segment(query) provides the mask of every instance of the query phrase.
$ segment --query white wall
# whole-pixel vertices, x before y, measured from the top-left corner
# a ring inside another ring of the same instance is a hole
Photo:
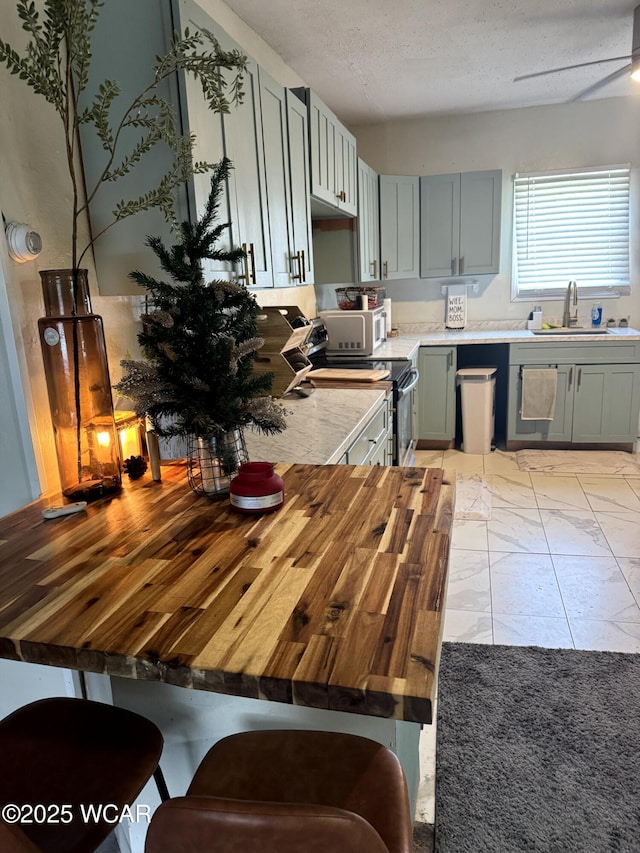
[[[640,239],[638,232],[640,193],[640,97],[607,99],[552,106],[438,117],[351,128],[357,137],[359,155],[381,174],[427,175],[500,168],[503,172],[501,271],[499,275],[479,277],[480,293],[469,297],[468,322],[499,319],[525,320],[533,304],[510,302],[512,210],[512,176],[516,172],[628,163],[632,165],[631,296],[604,301],[604,317],[630,317],[631,325],[640,326]],[[387,290],[394,302],[394,323],[444,322],[444,304],[440,280],[425,279],[388,283]],[[544,314],[561,317],[562,307],[558,300],[543,304]],[[591,300],[585,299],[579,308],[580,316],[590,316]]]

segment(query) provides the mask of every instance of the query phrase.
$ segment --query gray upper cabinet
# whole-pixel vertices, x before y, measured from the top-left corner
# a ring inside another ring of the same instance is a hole
[[[358,237],[359,273],[360,282],[380,280],[380,254],[379,225],[380,219],[378,174],[366,163],[358,157],[358,220],[357,225]]]
[[[290,168],[291,208],[291,232],[293,236],[291,251],[294,267],[292,274],[295,284],[309,284],[314,282],[314,272],[311,211],[310,204],[310,166],[308,136],[308,116],[306,106],[292,91],[285,91],[287,109],[288,137],[288,160]]]
[[[297,96],[304,100],[308,109],[310,161],[311,165],[311,195],[332,210],[337,210],[352,216],[357,215],[357,157],[355,137],[346,129],[335,115],[313,91],[307,88],[298,88],[293,90]]]
[[[273,280],[274,286],[279,287],[311,282],[311,222],[306,167],[309,149],[305,146],[306,132],[306,118],[304,105],[296,106],[294,94],[288,98],[285,89],[259,68],[261,110]],[[296,158],[292,165],[290,157],[292,152]],[[289,139],[290,123],[292,134]]]
[[[196,135],[195,159],[216,163],[226,154],[233,166],[220,213],[232,226],[223,236],[223,247],[242,246],[247,254],[247,260],[233,269],[226,263],[205,262],[205,276],[235,278],[256,289],[313,282],[309,175],[310,171],[306,106],[293,98],[249,57],[243,85],[245,99],[223,116],[209,110],[198,83],[182,74],[162,92],[177,108],[184,130]],[[113,74],[112,43],[131,45],[121,53],[117,78],[126,96],[134,97],[148,81],[156,55],[168,51],[173,31],[204,29],[211,31],[224,49],[244,52],[194,0],[150,0],[134,5],[124,0],[109,0],[100,16],[94,68],[97,82]],[[156,210],[125,220],[97,242],[95,254],[99,288],[102,294],[140,293],[140,289],[127,276],[132,269],[140,268],[154,275],[162,274],[154,255],[144,244],[149,233],[173,242],[171,231]],[[91,223],[95,234],[102,230],[119,198],[136,198],[156,186],[168,166],[160,150],[149,157],[113,188],[108,184],[92,206]],[[181,218],[194,220],[201,213],[210,189],[210,174],[194,175],[179,201]],[[88,185],[102,171],[104,154],[97,140],[86,133],[81,140]]]
[[[287,119],[284,89],[260,68],[259,71],[261,114],[265,161],[265,170],[270,236],[273,284],[277,287],[290,285],[295,282],[292,278],[293,269],[292,250],[293,239],[290,214],[291,206],[287,144]]]
[[[244,101],[224,117],[225,147],[233,166],[229,182],[231,228],[234,244],[243,247],[247,255],[242,271],[237,270],[237,276],[245,285],[263,288],[273,286],[273,280],[265,172],[265,165],[260,94],[260,84],[258,67],[255,62],[249,60],[244,83]],[[218,35],[223,47],[227,46]]]
[[[501,170],[484,171],[430,176],[420,178],[422,231],[421,238],[421,277],[444,277],[463,275],[493,274],[499,272],[502,175]]]
[[[381,175],[379,179],[380,205],[380,235],[381,279],[394,279],[415,278],[419,277],[420,239],[420,207],[419,200],[420,186],[418,177],[409,176]]]
[[[118,105],[130,103],[152,79],[156,56],[168,52],[173,31],[191,24],[174,22],[171,4],[158,0],[132,4],[126,0],[110,0],[102,9],[94,31],[91,75],[87,91],[87,101],[104,79],[115,79],[123,91],[114,108],[114,116],[118,114]],[[168,243],[174,242],[174,235],[160,212],[155,209],[123,219],[96,240],[93,251],[99,292],[103,295],[141,294],[141,290],[128,276],[132,270],[139,269],[151,275],[164,275],[154,254],[144,243],[148,235],[158,236]],[[89,213],[92,233],[99,234],[113,221],[113,211],[119,201],[133,200],[157,187],[170,164],[169,153],[159,144],[128,174],[113,182],[103,183],[91,203]],[[188,107],[181,102],[195,91],[188,80],[175,78],[163,85],[158,93],[177,106],[186,131],[195,131],[203,126],[204,112],[208,112],[207,131],[199,140],[196,157],[215,162],[223,156],[221,117],[208,111],[202,93],[198,91],[198,104]],[[107,154],[91,126],[83,125],[80,134],[83,165],[87,187],[90,192],[107,165]],[[195,206],[209,186],[201,182],[207,176],[199,176],[200,180],[183,191],[178,201],[178,215],[182,220],[196,215]],[[142,130],[129,128],[122,136],[129,151],[142,135]]]

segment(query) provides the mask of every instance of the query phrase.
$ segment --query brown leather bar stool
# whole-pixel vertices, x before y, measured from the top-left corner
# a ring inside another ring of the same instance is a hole
[[[87,853],[94,850],[112,832],[114,815],[133,802],[151,776],[155,776],[163,797],[167,795],[158,764],[163,744],[162,734],[152,722],[128,710],[84,699],[50,698],[31,703],[17,710],[0,721],[0,808],[13,803],[21,810],[21,818],[32,817],[30,823],[23,820],[7,826],[14,813],[10,809],[3,814],[6,822],[0,829],[0,850],[23,851],[39,850],[48,853]],[[83,820],[82,807],[99,806],[112,805],[104,820]]]
[[[156,810],[147,833],[145,853],[188,853],[209,849],[222,853],[324,853],[335,850],[346,853],[409,853],[413,850],[411,817],[406,783],[400,763],[394,753],[377,742],[354,735],[316,731],[270,730],[235,734],[214,744],[200,764],[185,797],[171,799]]]

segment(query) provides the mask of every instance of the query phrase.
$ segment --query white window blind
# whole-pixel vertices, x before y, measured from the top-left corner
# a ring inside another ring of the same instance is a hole
[[[577,280],[579,288],[613,294],[629,288],[629,165],[514,176],[514,293],[515,297],[556,296],[565,291],[569,281]]]

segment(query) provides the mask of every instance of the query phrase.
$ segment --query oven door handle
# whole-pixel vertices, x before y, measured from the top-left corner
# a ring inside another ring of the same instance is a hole
[[[398,389],[398,398],[400,399],[405,396],[417,386],[419,379],[419,371],[415,368],[411,368],[409,375],[412,377],[408,384],[404,385]]]

